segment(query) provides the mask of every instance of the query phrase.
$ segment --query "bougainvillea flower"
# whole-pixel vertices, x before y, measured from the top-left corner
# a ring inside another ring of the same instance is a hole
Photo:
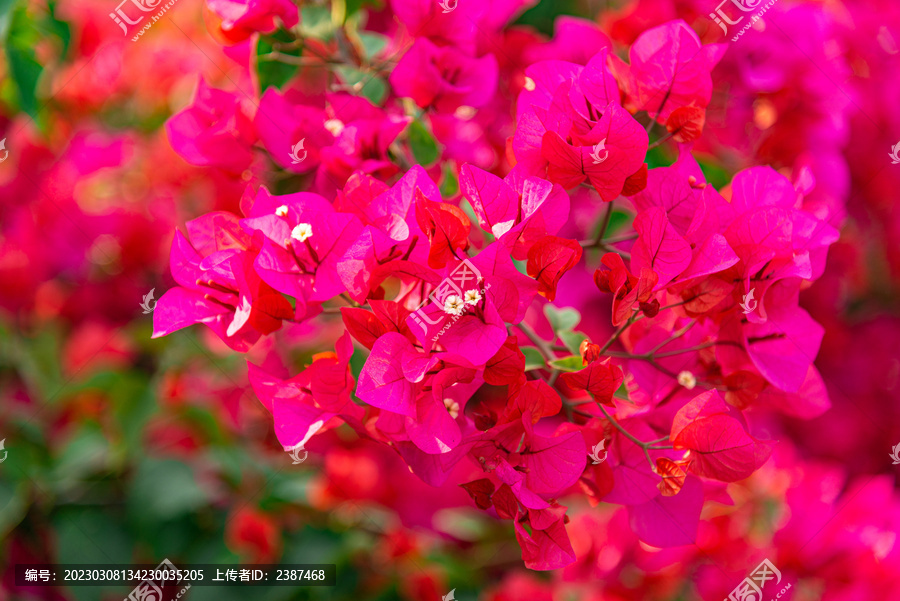
[[[657,286],[658,276],[650,267],[642,267],[640,277],[636,277],[630,273],[621,257],[618,253],[606,253],[601,260],[601,266],[594,272],[594,282],[600,291],[613,294],[612,323],[617,326],[626,322],[636,310],[640,310],[649,316],[655,316],[659,308],[659,301],[653,297],[653,293]]]
[[[239,173],[249,166],[253,158],[251,148],[256,136],[251,118],[243,112],[240,94],[210,88],[201,77],[191,106],[171,117],[165,125],[171,146],[189,163],[202,166],[214,166]]]
[[[746,478],[767,461],[772,451],[771,443],[757,440],[748,434],[740,421],[731,415],[728,407],[717,391],[713,390],[700,395],[680,409],[674,419],[670,438],[675,449],[686,449],[690,451],[689,471],[698,475],[729,482]]]
[[[239,223],[248,232],[260,231],[264,238],[255,266],[261,277],[277,290],[303,301],[323,301],[331,298],[346,290],[337,272],[337,263],[362,231],[362,225],[354,215],[336,212],[333,205],[318,195],[304,192],[274,197],[264,188],[259,188],[247,218]]]
[[[339,129],[333,145],[323,148],[320,153],[321,167],[317,176],[317,187],[324,192],[337,189],[343,186],[352,173],[357,172],[372,174],[385,178],[393,176],[399,169],[391,160],[388,154],[388,148],[412,120],[408,117],[385,116],[379,119],[362,119],[349,122]]]
[[[417,40],[395,67],[390,77],[391,84],[400,96],[410,97],[422,108],[432,107],[441,112],[452,112],[461,106],[480,107],[488,103],[496,90],[498,75],[498,66],[495,57],[489,54],[479,58],[472,58],[451,47],[437,47],[425,38]]]
[[[519,167],[515,168],[502,180],[496,176],[471,165],[463,165],[460,174],[460,182],[463,193],[472,206],[482,228],[497,238],[514,237],[513,257],[519,260],[527,258],[530,247],[544,236],[556,234],[569,217],[569,197],[561,187],[536,177],[528,177]]]
[[[315,355],[312,364],[295,376],[287,379],[278,378],[252,363],[248,363],[250,383],[261,402],[272,414],[278,439],[286,450],[302,447],[334,417],[340,416],[342,420],[355,425],[360,423],[365,410],[351,401],[351,394],[355,383],[348,365],[353,349],[349,334],[345,334],[336,343],[336,352],[326,352]]]
[[[635,110],[644,110],[664,124],[673,111],[682,107],[693,106],[704,108],[709,104],[712,92],[711,71],[723,56],[727,48],[725,44],[702,45],[696,33],[681,19],[651,29],[641,34],[631,47],[629,55],[630,65],[617,68]]]
[[[179,285],[169,290],[160,298],[154,311],[154,337],[159,337],[195,323],[205,323],[224,341],[235,350],[246,351],[262,336],[280,328],[282,319],[291,319],[294,310],[288,301],[264,282],[252,268],[256,255],[248,235],[241,231],[235,216],[219,211],[187,223],[190,241],[179,232],[175,235],[170,262],[173,277]]]
[[[528,173],[542,175],[545,169],[549,180],[567,189],[573,188],[587,179],[606,202],[612,201],[622,193],[629,178],[641,171],[649,142],[647,132],[619,103],[619,95],[615,80],[607,67],[607,50],[602,50],[585,66],[559,61],[547,61],[530,66],[526,71],[530,83],[520,94],[517,104],[518,122],[513,144],[516,160],[521,162]]]
[[[330,119],[323,102],[312,103],[310,99],[287,92],[283,94],[276,89],[270,87],[262,95],[254,121],[259,136],[274,161],[283,168],[298,173],[305,173],[319,166],[321,150],[333,144],[336,137],[325,125]]]
[[[233,35],[240,31],[243,38],[255,32],[269,33],[276,29],[278,19],[287,28],[293,27],[299,23],[299,11],[296,5],[289,0],[207,0],[207,7],[221,18],[221,26],[222,30]]]

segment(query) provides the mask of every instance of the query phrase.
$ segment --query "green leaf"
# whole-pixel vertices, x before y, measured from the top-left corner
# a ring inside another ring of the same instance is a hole
[[[435,163],[440,155],[436,140],[421,121],[415,120],[409,126],[407,130],[411,148],[414,157],[417,163],[424,166],[429,166]]]
[[[21,521],[26,515],[29,505],[29,497],[28,493],[29,483],[25,481],[20,481],[16,483],[6,480],[0,480],[0,538],[5,538]]]
[[[139,466],[129,491],[129,509],[136,518],[147,520],[166,520],[185,514],[205,505],[207,501],[206,494],[195,481],[193,472],[187,464],[174,460],[163,460],[145,459]]]
[[[584,368],[581,356],[574,355],[551,361],[550,365],[554,368],[562,371],[571,372],[579,371]]]
[[[576,309],[568,307],[562,308],[558,308],[549,304],[545,306],[544,311],[554,331],[558,333],[562,331],[572,330],[579,322],[581,318],[580,314]]]
[[[545,361],[542,355],[538,349],[534,347],[522,347],[521,350],[525,356],[525,371],[528,371],[536,369],[541,369],[546,367]]]
[[[13,8],[17,0],[0,0],[0,38],[5,40],[9,25]]]
[[[344,83],[351,88],[353,92],[366,98],[376,105],[380,105],[387,94],[387,85],[381,77],[367,73],[353,67],[339,66],[336,71]]]
[[[454,197],[459,193],[459,182],[454,169],[450,161],[444,163],[443,172],[443,180],[440,186],[440,191],[442,198],[447,199]],[[473,223],[477,223],[477,218],[473,210],[470,219]]]
[[[37,87],[43,68],[36,58],[34,50],[35,44],[40,37],[22,3],[13,10],[6,37],[3,43],[3,48],[5,52],[10,76],[16,93],[18,107],[36,119],[38,110]]]
[[[633,220],[633,215],[627,212],[614,209],[611,215],[609,224],[605,233],[605,237],[609,237],[613,234],[621,230],[627,226],[630,226]]]
[[[260,89],[264,91],[270,87],[274,87],[280,89],[290,81],[298,72],[299,66],[265,58],[259,59],[273,52],[273,42],[290,43],[291,37],[287,32],[279,31],[271,36],[261,37],[257,44],[256,62],[260,85]],[[289,50],[280,50],[281,53],[299,57],[302,53],[300,48]]]
[[[372,32],[359,32],[358,36],[363,49],[363,56],[367,59],[371,60],[383,51],[387,44],[388,38],[384,35]]]
[[[326,4],[321,5],[305,4],[301,9],[301,17],[299,28],[304,37],[309,37],[325,41],[329,40],[333,37],[335,29],[330,7]]]
[[[43,19],[42,26],[62,41],[61,58],[66,58],[70,46],[71,36],[71,27],[68,23],[59,19],[56,15],[57,1],[48,2],[49,15]],[[3,9],[0,9],[1,14]]]
[[[559,332],[559,336],[566,348],[574,354],[580,355],[580,346],[583,341],[587,340],[587,336],[581,332],[567,331]]]

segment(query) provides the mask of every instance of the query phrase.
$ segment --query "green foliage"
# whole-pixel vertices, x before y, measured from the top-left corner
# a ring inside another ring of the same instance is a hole
[[[440,156],[440,154],[437,143],[433,136],[426,126],[419,120],[414,120],[407,129],[407,132],[413,156],[417,163],[424,166],[429,166],[435,163]]]
[[[298,72],[299,66],[272,59],[269,55],[273,53],[276,44],[291,44],[292,38],[289,33],[280,30],[269,36],[261,36],[257,42],[256,55],[257,72],[260,84],[260,89],[264,91],[270,87],[274,87],[280,89],[292,79]],[[283,45],[279,53],[297,57],[301,57],[301,48],[284,49]]]
[[[525,346],[520,349],[525,356],[526,360],[524,371],[528,371],[536,369],[542,369],[546,367],[546,364],[543,356],[537,348]]]
[[[584,368],[583,364],[582,357],[573,355],[551,361],[550,365],[554,368],[562,371],[571,372],[579,371]]]
[[[544,310],[545,314],[549,321],[551,326],[555,332],[570,330],[579,323],[581,318],[580,314],[576,309],[568,307],[560,308],[550,304],[546,304]]]
[[[4,23],[5,27],[2,44],[15,94],[15,98],[18,108],[36,118],[39,105],[37,95],[38,82],[43,71],[43,66],[37,61],[34,50],[41,36],[26,9],[25,3],[19,3],[8,14],[9,21]],[[0,6],[0,15],[3,15],[4,7]],[[8,4],[4,10],[10,11]]]
[[[345,66],[340,66],[334,69],[346,86],[354,93],[362,96],[366,98],[375,105],[380,105],[387,94],[387,83],[379,76],[353,67]]]

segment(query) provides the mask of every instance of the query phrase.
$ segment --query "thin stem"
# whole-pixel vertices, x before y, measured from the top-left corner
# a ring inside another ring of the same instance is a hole
[[[545,360],[549,362],[555,358],[552,347],[549,343],[541,339],[531,327],[525,323],[521,322],[515,326],[520,329],[538,349],[541,353]]]
[[[655,142],[653,144],[649,145],[648,150],[654,149],[655,148],[659,146],[664,142],[666,141],[674,135],[674,133],[668,133],[668,134],[660,138]]]

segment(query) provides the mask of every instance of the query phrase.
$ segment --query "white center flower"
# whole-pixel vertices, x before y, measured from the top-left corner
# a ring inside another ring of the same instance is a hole
[[[275,214],[280,217],[284,217],[288,215],[289,210],[287,206],[285,205],[281,205],[276,209]]]
[[[294,227],[291,233],[291,237],[296,240],[303,242],[309,238],[313,235],[312,227],[311,224],[305,223],[301,223]]]
[[[533,79],[529,77],[526,76],[525,80],[524,85],[525,90],[529,91],[533,91],[536,89],[536,85]]]
[[[460,408],[459,403],[454,400],[450,398],[444,398],[443,401],[445,407],[448,411],[452,419],[456,419],[458,417]]]
[[[444,306],[443,310],[447,313],[453,315],[461,315],[465,310],[465,303],[463,299],[457,295],[450,295],[445,300]]]
[[[472,289],[465,292],[464,299],[466,304],[475,305],[481,301],[482,297],[481,293],[476,289]]]
[[[476,112],[476,108],[466,105],[462,105],[456,109],[454,115],[458,118],[464,120],[468,120],[475,116]]]
[[[344,123],[338,119],[330,119],[324,122],[324,126],[333,136],[338,136],[344,128]]]
[[[682,386],[688,390],[692,390],[696,386],[697,382],[696,377],[689,371],[685,370],[680,372],[677,376],[677,382]]]

